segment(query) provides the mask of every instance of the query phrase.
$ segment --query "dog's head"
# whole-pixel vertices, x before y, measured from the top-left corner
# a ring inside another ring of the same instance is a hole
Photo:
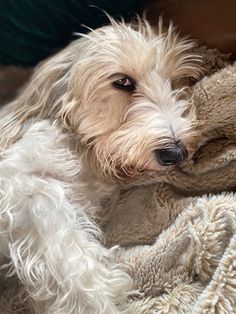
[[[187,77],[197,77],[199,73],[199,57],[191,52],[192,45],[190,41],[180,39],[174,33],[171,25],[165,34],[160,30],[156,34],[146,21],[140,21],[134,26],[112,21],[112,24],[93,31],[77,40],[57,55],[48,60],[38,71],[32,81],[30,89],[35,88],[34,95],[23,97],[28,105],[36,109],[38,117],[58,119],[69,132],[76,134],[81,146],[87,157],[91,167],[98,175],[110,179],[136,175],[146,170],[165,171],[172,165],[178,164],[189,156],[195,145],[197,133],[195,129],[196,119],[194,111],[186,100],[181,80]]]

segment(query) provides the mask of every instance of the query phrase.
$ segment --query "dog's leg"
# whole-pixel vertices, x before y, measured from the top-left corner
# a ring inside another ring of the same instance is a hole
[[[100,245],[98,240],[99,232],[91,221],[84,213],[84,209],[76,195],[73,194],[73,185],[71,184],[76,167],[78,167],[68,151],[60,146],[51,126],[44,122],[31,128],[22,139],[6,152],[5,157],[0,163],[1,192],[0,215],[0,231],[7,240],[11,262],[12,273],[16,273],[25,286],[27,291],[34,301],[36,312],[52,314],[87,313],[85,314],[105,313],[109,314],[119,312],[116,305],[122,300],[129,284],[128,276],[116,265],[109,261],[108,251]]]

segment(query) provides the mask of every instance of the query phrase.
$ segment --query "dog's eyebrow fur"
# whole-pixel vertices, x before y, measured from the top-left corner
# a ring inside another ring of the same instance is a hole
[[[125,73],[119,72],[117,73],[116,73],[109,75],[108,79],[114,80],[119,79],[124,77],[128,77],[131,81],[135,83],[136,81],[133,77]]]

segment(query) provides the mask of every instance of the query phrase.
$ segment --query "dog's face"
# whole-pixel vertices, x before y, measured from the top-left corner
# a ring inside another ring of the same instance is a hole
[[[115,24],[102,28],[91,33],[83,39],[83,50],[73,68],[69,89],[68,97],[61,110],[61,114],[73,130],[78,134],[84,146],[90,153],[90,160],[100,174],[110,177],[122,177],[126,175],[135,175],[146,170],[165,171],[169,166],[177,164],[187,158],[193,149],[195,141],[195,115],[188,102],[183,97],[183,90],[173,88],[177,81],[185,76],[196,76],[199,70],[194,64],[197,58],[185,52],[192,46],[187,42],[180,41],[173,35],[171,30],[165,35],[157,35],[146,25],[141,25],[136,31],[130,26]]]
[[[180,83],[181,79],[188,77],[197,77],[199,73],[199,57],[189,52],[193,45],[188,41],[180,40],[174,35],[172,26],[164,35],[161,31],[156,35],[147,22],[140,22],[134,27],[130,25],[120,24],[113,21],[111,26],[103,27],[88,34],[79,39],[60,53],[45,63],[37,72],[30,86],[21,99],[21,113],[26,102],[31,107],[30,111],[27,107],[22,115],[23,119],[34,111],[40,117],[55,117],[61,121],[66,129],[76,135],[82,147],[93,170],[101,177],[111,179],[137,175],[141,172],[151,170],[159,172],[164,171],[186,159],[194,149],[197,133],[195,129],[196,119],[193,108],[189,107],[188,101],[184,99],[184,93]]]
[[[194,63],[198,61],[198,57],[187,52],[191,47],[191,43],[184,41],[179,41],[170,28],[167,34],[161,35],[156,35],[147,24],[140,25],[136,31],[130,26],[114,24],[92,32],[83,39],[83,51],[73,69],[68,96],[61,109],[60,114],[72,130],[78,134],[85,148],[89,153],[90,161],[99,174],[108,177],[116,177],[133,176],[146,170],[165,171],[172,165],[178,164],[189,156],[194,148],[196,137],[195,125],[196,121],[194,112],[183,96],[183,89],[173,89],[180,79],[187,76],[197,76],[199,69]]]

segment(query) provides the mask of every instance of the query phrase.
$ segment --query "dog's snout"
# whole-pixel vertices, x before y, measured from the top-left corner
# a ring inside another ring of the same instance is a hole
[[[155,150],[155,155],[157,160],[161,165],[166,166],[175,165],[183,161],[188,157],[188,153],[186,148],[184,146],[176,145],[172,147],[167,149],[159,149]]]

